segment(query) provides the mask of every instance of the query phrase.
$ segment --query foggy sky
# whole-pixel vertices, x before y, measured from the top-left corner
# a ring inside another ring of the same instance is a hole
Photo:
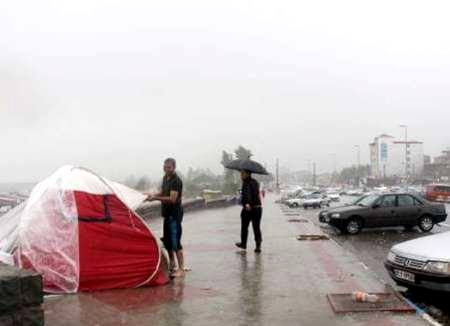
[[[450,145],[450,63],[450,21],[447,16],[450,5],[443,1],[241,1],[138,1],[86,0],[70,1],[24,1],[0,2],[0,181],[38,181],[63,164],[83,165],[113,179],[122,179],[131,174],[146,174],[155,179],[160,177],[162,160],[169,156],[177,157],[181,171],[190,166],[208,168],[220,173],[221,150],[232,150],[240,144],[252,149],[257,159],[272,168],[278,156],[282,165],[294,170],[306,169],[309,161],[316,161],[319,172],[333,169],[331,153],[336,153],[338,168],[356,163],[355,144],[362,147],[362,163],[368,163],[368,144],[379,134],[404,135],[398,124],[408,124],[411,138],[424,141],[425,153],[434,156]]]

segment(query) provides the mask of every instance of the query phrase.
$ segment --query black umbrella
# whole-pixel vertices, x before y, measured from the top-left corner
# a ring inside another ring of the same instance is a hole
[[[257,162],[249,159],[236,159],[224,165],[225,167],[226,168],[234,170],[243,171],[243,170],[248,171],[252,173],[264,175],[268,175],[269,174],[265,168],[264,167],[264,166]]]

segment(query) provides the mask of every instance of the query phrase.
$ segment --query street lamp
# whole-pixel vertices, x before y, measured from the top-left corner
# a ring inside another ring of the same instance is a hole
[[[408,179],[408,165],[407,161],[408,155],[408,126],[406,125],[399,125],[400,128],[404,128],[405,132],[405,158],[404,162],[405,166],[405,178]]]
[[[354,145],[354,146],[357,150],[357,182],[358,187],[359,187],[360,181],[360,170],[361,160],[360,153],[361,149],[360,145]]]

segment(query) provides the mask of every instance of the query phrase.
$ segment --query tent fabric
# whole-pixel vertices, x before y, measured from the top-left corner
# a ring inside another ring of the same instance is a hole
[[[0,229],[7,225],[4,232],[0,233],[0,260],[10,260],[12,256],[16,265],[25,268],[30,268],[42,274],[44,281],[44,291],[52,293],[74,293],[80,291],[90,291],[164,284],[168,282],[166,264],[157,240],[150,230],[134,210],[144,200],[145,196],[120,184],[109,181],[85,169],[65,165],[35,187],[26,203],[9,214],[0,218]]]

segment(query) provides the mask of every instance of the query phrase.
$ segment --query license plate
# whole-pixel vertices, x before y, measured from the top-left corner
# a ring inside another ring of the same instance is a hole
[[[415,275],[411,273],[404,271],[398,270],[394,270],[394,273],[397,278],[403,280],[414,283],[415,281]]]

